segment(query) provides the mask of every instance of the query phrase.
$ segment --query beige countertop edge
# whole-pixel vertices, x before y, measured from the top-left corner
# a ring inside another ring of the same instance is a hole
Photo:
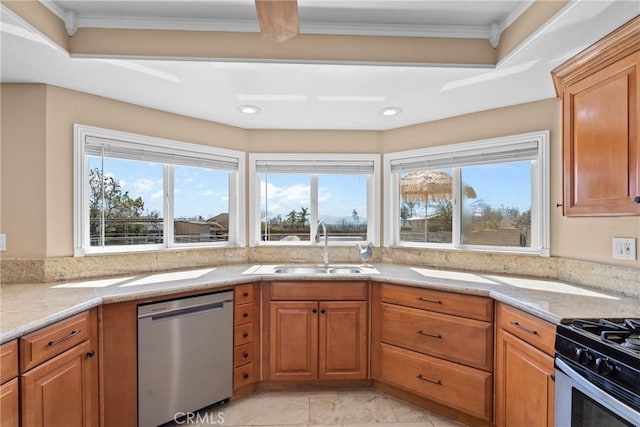
[[[586,316],[583,308],[544,309],[535,302],[542,292],[512,288],[496,290],[492,285],[470,283],[469,281],[440,278],[427,278],[412,270],[410,266],[384,265],[376,266],[381,274],[324,276],[312,275],[298,275],[242,274],[250,265],[218,267],[212,277],[181,280],[171,283],[161,283],[134,288],[97,288],[94,297],[67,295],[69,306],[38,318],[31,318],[15,327],[10,327],[5,331],[0,332],[0,343],[6,342],[83,311],[101,305],[150,298],[184,292],[213,290],[220,288],[258,281],[320,280],[325,281],[358,281],[362,280],[403,285],[489,297],[508,304],[555,324],[567,319]],[[638,308],[636,317],[640,316],[640,300],[619,294],[571,285],[577,288],[598,292],[609,299],[622,301],[635,312],[635,305],[637,301]],[[607,305],[599,312],[592,313],[587,317],[618,317],[613,309],[614,303],[609,301]],[[578,304],[586,296],[570,297],[558,295],[557,299],[568,298]],[[50,289],[52,284],[32,284]],[[0,314],[3,318],[7,314],[0,306]],[[545,298],[553,296],[552,292],[543,293]],[[6,286],[23,286],[21,285],[2,285]]]

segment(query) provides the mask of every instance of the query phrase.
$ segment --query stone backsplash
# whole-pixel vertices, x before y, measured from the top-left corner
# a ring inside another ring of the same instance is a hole
[[[130,274],[139,274],[190,268],[199,268],[235,264],[257,264],[294,263],[317,264],[322,262],[322,247],[278,246],[265,247],[197,249],[102,255],[79,257],[55,257],[43,259],[0,259],[1,283],[27,283],[54,282]],[[391,248],[375,248],[371,263],[386,263],[500,274],[520,275],[559,280],[640,297],[640,269],[563,258],[478,252],[468,252],[395,247]],[[355,246],[335,246],[330,248],[330,263],[360,263]]]

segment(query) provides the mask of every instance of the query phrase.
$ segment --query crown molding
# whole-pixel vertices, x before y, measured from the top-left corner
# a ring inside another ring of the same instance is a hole
[[[434,37],[484,39],[490,40],[491,44],[497,46],[501,33],[525,12],[536,0],[527,0],[498,22],[488,26],[474,25],[406,25],[375,23],[300,22],[300,34],[309,34],[414,37]],[[253,32],[260,32],[257,20],[242,19],[234,20],[230,19],[166,18],[147,16],[135,17],[77,15],[76,20],[76,28],[142,29],[196,31]],[[69,19],[68,11],[51,0],[39,0],[43,5],[68,25]]]
[[[315,22],[311,23],[300,22],[300,34],[307,34],[382,36],[415,37],[435,37],[458,38],[489,39],[491,30],[489,26],[424,25],[412,25],[345,23]],[[77,16],[78,28],[136,29],[199,31],[252,32],[260,32],[258,22],[254,20],[221,20],[178,18],[103,16]]]

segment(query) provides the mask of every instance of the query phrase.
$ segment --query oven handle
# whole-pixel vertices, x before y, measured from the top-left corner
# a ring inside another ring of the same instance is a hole
[[[639,418],[640,413],[634,409],[621,402],[605,392],[582,376],[577,372],[568,364],[556,356],[555,361],[556,369],[556,385],[558,378],[558,372],[565,375],[574,383],[573,386],[587,396],[623,418],[634,425]]]

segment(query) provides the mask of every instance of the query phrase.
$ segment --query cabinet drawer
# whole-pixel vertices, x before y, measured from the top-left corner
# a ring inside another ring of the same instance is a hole
[[[491,323],[420,310],[382,303],[382,327],[381,340],[385,342],[447,359],[488,371],[492,371],[493,359],[493,327]]]
[[[244,304],[235,307],[234,320],[234,325],[240,325],[254,322],[253,321],[253,310],[254,312],[253,304]]]
[[[234,348],[234,367],[238,367],[244,365],[248,363],[253,362],[253,344],[250,343]]]
[[[238,346],[249,343],[253,341],[253,324],[251,323],[237,326],[234,329],[234,346]]]
[[[498,303],[496,311],[496,322],[498,327],[518,337],[551,356],[555,354],[554,348],[555,344],[556,327],[552,324],[515,308],[506,304]]]
[[[381,301],[386,302],[453,315],[491,322],[493,321],[493,301],[489,298],[471,295],[465,295],[456,293],[417,288],[413,287],[381,284]]]
[[[254,363],[250,363],[239,367],[234,368],[234,380],[233,378],[234,386],[234,390],[251,383],[255,382],[254,371]]]
[[[0,383],[5,383],[18,375],[18,350],[17,339],[9,342],[5,343],[0,346]]]
[[[90,338],[90,319],[89,312],[84,312],[75,316],[39,330],[20,338],[20,372],[24,372],[78,344]]]
[[[339,282],[339,283],[328,281],[311,281],[303,283],[295,282],[272,282],[270,285],[270,300],[293,300],[297,301],[308,300],[313,300],[317,301],[326,300],[338,301],[349,300],[363,300],[367,299],[367,282]]]
[[[409,390],[427,398],[455,408],[461,411],[486,420],[491,420],[492,404],[492,375],[486,372],[384,344],[380,344],[381,348],[381,374],[382,380],[398,387]]]
[[[239,285],[235,287],[234,297],[235,305],[239,305],[243,304],[252,303],[254,300],[254,285],[250,283],[250,284]]]

